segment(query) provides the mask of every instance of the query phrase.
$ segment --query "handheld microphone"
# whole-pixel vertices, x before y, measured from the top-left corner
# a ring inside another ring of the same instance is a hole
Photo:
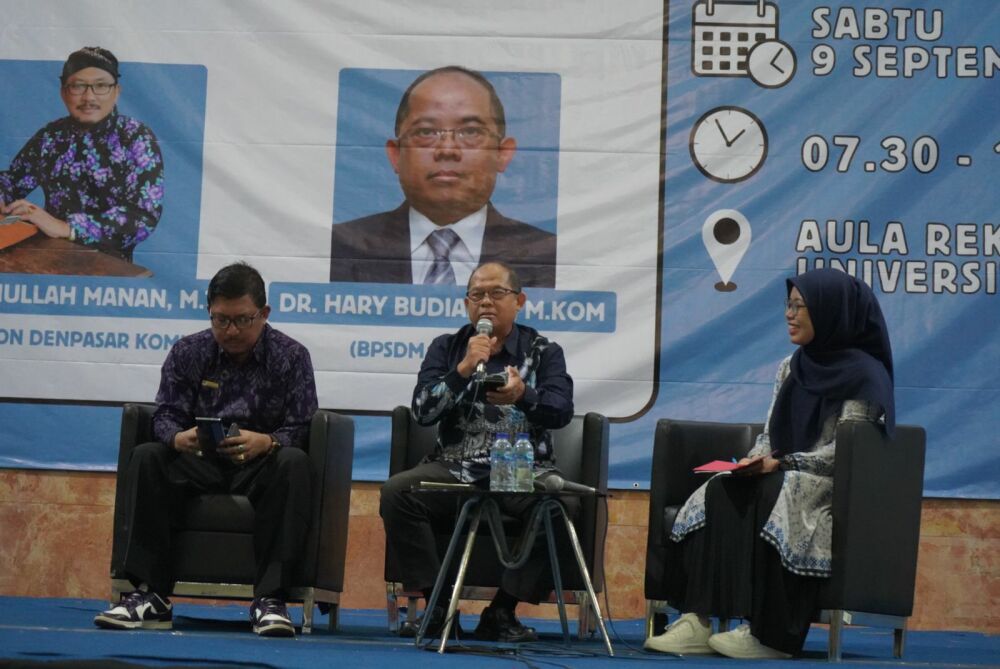
[[[480,318],[476,324],[476,331],[477,335],[484,334],[488,337],[492,336],[493,324],[488,318]],[[482,378],[485,374],[485,361],[480,361],[476,367],[475,373],[477,377]]]
[[[567,480],[557,474],[547,474],[543,481],[536,480],[535,485],[536,489],[543,489],[547,492],[558,492],[562,491],[575,492],[594,495],[600,494],[595,488],[579,483]]]

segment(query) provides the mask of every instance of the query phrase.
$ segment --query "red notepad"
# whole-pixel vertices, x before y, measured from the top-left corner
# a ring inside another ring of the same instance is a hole
[[[727,473],[744,469],[753,465],[769,456],[773,457],[777,455],[776,450],[767,455],[760,455],[749,459],[746,463],[742,464],[730,461],[720,460],[711,461],[693,469],[694,473],[704,473],[708,474]]]
[[[746,467],[746,465],[741,465],[735,462],[720,460],[714,460],[693,469],[694,473],[706,473],[710,474],[726,472],[731,472]]]

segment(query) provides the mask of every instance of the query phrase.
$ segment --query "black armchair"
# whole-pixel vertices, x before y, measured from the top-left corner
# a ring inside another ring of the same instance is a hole
[[[864,624],[894,628],[894,656],[902,657],[907,619],[912,613],[922,495],[925,443],[924,428],[897,425],[894,439],[887,439],[880,428],[870,423],[850,421],[838,426],[833,502],[833,574],[820,590],[818,621],[830,623],[828,659],[840,661],[842,624]],[[694,467],[714,459],[740,458],[748,452],[762,429],[762,424],[727,424],[662,419],[656,425],[651,480],[645,580],[645,596],[647,600],[647,636],[660,631],[666,619],[665,608],[664,575],[673,567],[665,561],[664,548],[677,513],[690,494],[706,479],[691,472]]]
[[[320,409],[313,417],[310,428],[308,451],[317,479],[313,495],[313,523],[306,541],[302,567],[302,584],[289,592],[290,600],[303,602],[303,633],[311,633],[314,604],[329,608],[329,629],[336,629],[344,578],[354,441],[354,424],[351,418]],[[254,574],[253,527],[253,509],[245,495],[207,494],[191,498],[173,535],[172,558],[176,583],[173,594],[190,597],[252,599]],[[152,434],[153,405],[126,404],[123,408],[114,517],[114,530],[111,567],[112,602],[117,602],[121,593],[133,589],[122,568],[126,545],[127,511],[123,481],[132,450],[136,445],[155,440]]]
[[[607,490],[609,426],[607,418],[597,413],[589,413],[583,416],[576,416],[569,425],[552,433],[556,463],[565,478],[601,490]],[[413,467],[435,449],[437,426],[420,426],[413,418],[409,407],[399,406],[393,410],[389,476]],[[580,512],[574,523],[595,593],[603,590],[603,561],[607,516],[606,504],[594,497],[583,496]],[[495,592],[503,570],[490,540],[476,541],[466,574],[461,599],[489,600]],[[559,551],[560,569],[567,603],[577,603],[579,612],[579,635],[589,634],[594,629],[585,585],[569,545],[565,529],[556,526],[558,545],[567,547]],[[404,592],[401,585],[402,575],[392,553],[387,548],[385,563],[389,631],[399,631],[399,597],[407,598],[407,617],[414,621],[421,592]],[[434,528],[439,552],[443,557],[455,524],[450,521]],[[504,525],[509,544],[513,545],[521,530],[521,523],[515,518],[504,518]],[[488,534],[485,522],[480,529],[480,534]]]

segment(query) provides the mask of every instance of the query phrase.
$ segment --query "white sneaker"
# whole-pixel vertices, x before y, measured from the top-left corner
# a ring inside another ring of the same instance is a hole
[[[253,600],[250,609],[250,615],[253,631],[258,635],[263,636],[286,637],[295,637],[294,627],[288,614],[285,602],[273,597],[258,597]]]
[[[706,643],[715,651],[730,658],[741,659],[789,659],[791,655],[763,645],[751,634],[749,625],[743,623],[735,629],[728,632],[711,635]]]
[[[696,613],[686,613],[670,625],[662,634],[647,638],[644,644],[643,649],[667,653],[682,654],[713,654],[714,652],[708,644],[708,640],[711,635],[711,625],[703,625]]]
[[[119,604],[95,616],[94,623],[99,627],[106,629],[172,629],[172,605],[169,599],[156,593],[137,590],[121,597]]]

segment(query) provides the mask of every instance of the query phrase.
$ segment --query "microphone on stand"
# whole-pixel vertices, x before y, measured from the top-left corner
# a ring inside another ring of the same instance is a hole
[[[546,474],[543,480],[535,479],[534,486],[536,490],[548,492],[558,492],[562,491],[575,492],[594,495],[600,494],[595,488],[579,483],[567,480],[557,474]]]
[[[476,335],[484,334],[488,337],[492,336],[493,324],[488,318],[480,318],[476,324]],[[478,379],[482,379],[485,375],[485,361],[481,361],[476,365],[475,374]]]

